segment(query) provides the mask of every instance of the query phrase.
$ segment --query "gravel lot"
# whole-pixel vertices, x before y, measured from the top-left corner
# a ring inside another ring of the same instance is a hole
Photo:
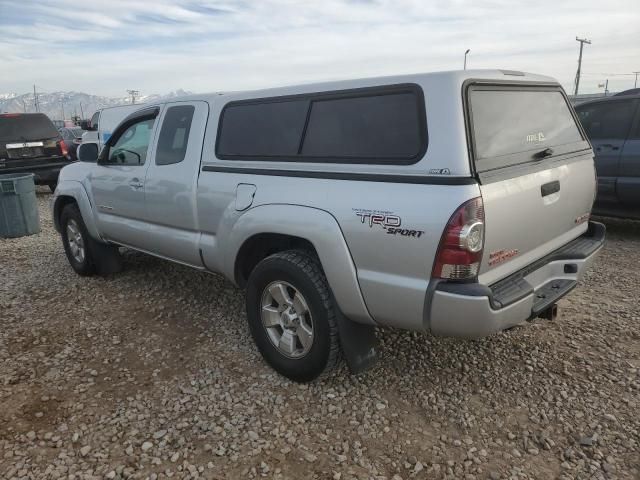
[[[377,368],[359,377],[350,376],[345,370],[314,384],[298,385],[281,378],[262,362],[246,326],[243,293],[219,278],[133,252],[126,254],[126,271],[111,277],[80,278],[68,265],[48,211],[49,193],[38,189],[43,233],[30,237],[0,241],[0,470],[1,478],[264,478],[323,479],[640,478],[640,307],[639,302],[640,222],[608,221],[609,239],[604,251],[582,285],[560,304],[562,317],[556,322],[541,321],[478,341],[462,341],[393,330],[380,331],[384,354]]]

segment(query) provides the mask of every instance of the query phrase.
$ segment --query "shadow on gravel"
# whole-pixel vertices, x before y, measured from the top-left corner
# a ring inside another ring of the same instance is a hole
[[[605,217],[593,216],[594,220],[605,224],[607,228],[607,236],[622,239],[628,239],[633,240],[640,239],[640,220],[634,220],[609,217]]]

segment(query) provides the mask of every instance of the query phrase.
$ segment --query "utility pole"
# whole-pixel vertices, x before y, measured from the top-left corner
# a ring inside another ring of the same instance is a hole
[[[39,112],[39,110],[38,99],[36,90],[36,86],[34,83],[33,87],[34,95],[34,103],[35,111],[38,112]]]
[[[465,52],[464,57],[464,65],[463,69],[466,70],[467,60],[467,55],[469,54],[470,50],[471,49],[467,49]]]
[[[575,81],[575,86],[574,95],[578,95],[579,86],[581,71],[581,64],[582,60],[583,48],[584,44],[591,44],[591,41],[586,39],[581,39],[576,36],[576,41],[580,42],[580,49],[579,53],[578,66]]]
[[[79,103],[81,114],[81,118],[84,119],[84,116],[82,107],[82,103],[80,101]]]
[[[26,103],[25,102],[24,97],[20,100],[22,100],[24,113],[27,113]]]
[[[127,90],[127,92],[131,97],[131,104],[135,104],[135,97],[139,95],[139,91],[135,90]]]
[[[64,102],[65,101],[61,100],[62,116],[62,117],[63,122],[65,118],[64,107]]]
[[[640,72],[633,72],[635,75],[634,88],[638,87],[637,86],[638,74],[639,76]]]

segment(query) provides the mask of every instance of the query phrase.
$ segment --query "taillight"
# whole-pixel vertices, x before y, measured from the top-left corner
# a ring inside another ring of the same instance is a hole
[[[64,140],[59,140],[58,143],[60,149],[63,156],[68,156],[68,149]]]
[[[479,270],[484,243],[484,208],[481,196],[477,197],[461,205],[451,217],[442,235],[432,273],[432,277],[450,280],[468,280],[476,277]]]

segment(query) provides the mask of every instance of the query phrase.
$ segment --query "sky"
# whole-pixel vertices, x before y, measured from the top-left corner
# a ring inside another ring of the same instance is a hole
[[[200,92],[249,89],[318,81],[458,69],[462,69],[465,49],[469,49],[468,68],[498,68],[528,71],[553,76],[572,94],[579,47],[576,36],[590,38],[592,45],[585,45],[580,93],[593,93],[604,89],[597,86],[608,78],[610,92],[633,87],[635,71],[640,71],[640,0],[543,0],[531,1],[475,0],[255,0],[0,0],[0,93],[27,93],[35,84],[44,92],[70,90],[110,96],[126,96],[126,89],[138,89],[141,94],[166,93],[179,89]]]

